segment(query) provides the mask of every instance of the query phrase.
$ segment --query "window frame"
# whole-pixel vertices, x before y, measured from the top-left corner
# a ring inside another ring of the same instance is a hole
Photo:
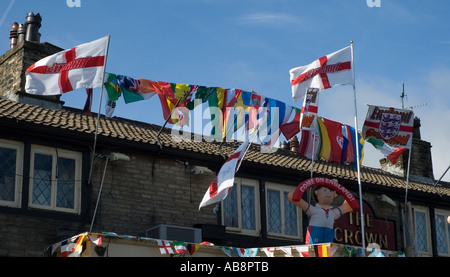
[[[293,188],[292,186],[271,182],[266,182],[265,185],[266,213],[266,218],[267,234],[269,237],[278,238],[299,240],[303,240],[303,211],[296,206],[293,206],[296,208],[297,228],[298,232],[296,236],[287,234],[285,228],[286,224],[285,209],[285,199],[284,194],[287,193],[292,192]],[[280,192],[281,222],[281,228],[282,232],[280,233],[269,232],[270,228],[269,224],[269,209],[268,196],[269,190],[278,191]]]
[[[433,255],[432,252],[431,231],[430,217],[429,208],[424,206],[419,206],[413,205],[412,208],[413,212],[413,216],[414,238],[414,244],[415,252],[419,255],[417,256],[430,257]],[[416,239],[417,234],[416,225],[416,213],[418,212],[423,213],[425,216],[425,225],[427,245],[427,249],[426,251],[422,251],[417,248]]]
[[[16,161],[15,184],[15,188],[14,201],[0,200],[0,206],[3,207],[17,208],[21,208],[22,189],[23,183],[23,167],[24,145],[22,142],[0,139],[0,147],[3,148],[16,150]]]
[[[449,217],[450,215],[450,210],[436,209],[435,210],[435,226],[436,226],[434,231],[437,238],[437,233],[436,235],[437,229],[437,225],[436,218],[439,214],[439,216],[444,216],[445,228],[446,235],[447,239],[447,253],[439,253],[437,247],[436,251],[438,255],[438,256],[449,257],[450,257],[450,223],[447,222],[447,217]]]
[[[30,154],[30,168],[29,195],[28,204],[29,208],[43,210],[76,214],[80,215],[81,209],[81,196],[82,162],[82,153],[74,151],[32,144]],[[75,162],[74,187],[74,208],[68,208],[58,207],[56,203],[58,181],[56,177],[57,159],[62,158],[73,159]],[[33,203],[34,175],[34,169],[35,155],[38,154],[47,155],[52,157],[51,187],[50,198],[50,205],[42,205]]]
[[[226,227],[226,231],[233,233],[237,233],[245,235],[255,236],[259,236],[261,232],[261,225],[260,204],[259,181],[254,179],[251,179],[235,177],[234,180],[234,187],[237,191],[237,201],[238,227],[231,227],[225,225],[225,215],[224,202],[227,198],[221,202],[221,218],[222,222]],[[247,229],[243,229],[242,218],[242,208],[241,189],[242,185],[252,187],[254,188],[254,200],[255,222],[255,230]]]

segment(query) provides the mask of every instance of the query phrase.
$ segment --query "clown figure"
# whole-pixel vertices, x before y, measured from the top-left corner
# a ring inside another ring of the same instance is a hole
[[[302,199],[298,201],[294,201],[292,192],[288,194],[288,200],[304,211],[309,218],[309,225],[307,229],[306,240],[305,238],[306,244],[329,243],[333,242],[335,233],[334,230],[334,221],[344,214],[352,211],[353,210],[346,201],[338,207],[332,207],[331,204],[338,194],[331,188],[326,186],[316,186],[314,192],[314,196],[316,200],[317,204],[314,206]]]

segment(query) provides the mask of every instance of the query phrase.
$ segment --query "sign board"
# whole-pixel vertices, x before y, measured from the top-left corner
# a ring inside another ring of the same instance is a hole
[[[397,250],[395,223],[396,221],[384,219],[377,219],[372,208],[367,203],[363,201],[364,223],[365,242],[366,246],[372,243],[377,243],[381,249],[393,251]],[[362,246],[361,223],[361,217],[358,209],[357,210],[344,215],[336,221],[334,226],[335,230],[335,243],[358,246]]]

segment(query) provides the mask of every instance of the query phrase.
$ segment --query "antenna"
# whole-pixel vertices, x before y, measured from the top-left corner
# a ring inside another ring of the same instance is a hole
[[[400,96],[402,104],[402,109],[404,109],[404,99],[407,95],[405,93],[405,87],[403,82],[403,88],[401,96]]]
[[[403,87],[402,94],[400,96],[402,103],[402,109],[405,109],[404,105],[404,99],[407,98],[407,94],[405,92],[405,87],[403,82]],[[406,109],[409,109],[413,110],[411,109],[421,107],[427,106],[427,105],[426,101],[425,103],[420,104],[408,107]]]
[[[420,104],[408,107],[407,109],[411,109],[412,110],[414,108],[422,107],[427,106],[427,105],[426,101],[425,103]]]

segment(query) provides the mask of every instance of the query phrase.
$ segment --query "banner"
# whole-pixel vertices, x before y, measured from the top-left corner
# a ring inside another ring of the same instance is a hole
[[[369,105],[367,116],[362,129],[362,133],[364,140],[371,138],[380,139],[390,146],[399,147],[403,147],[411,149],[414,115],[412,110],[399,109],[388,107],[373,106]]]

